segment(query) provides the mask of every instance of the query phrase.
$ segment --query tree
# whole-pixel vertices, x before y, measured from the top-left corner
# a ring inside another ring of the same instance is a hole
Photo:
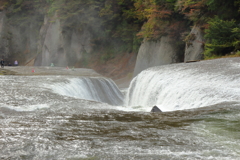
[[[206,34],[205,35],[206,40],[207,38],[207,42],[205,46],[205,56],[208,57],[215,55],[223,55],[228,53],[234,50],[234,49],[238,49],[239,41],[240,35],[240,29],[235,20],[223,20],[221,19],[217,16],[213,17],[208,23],[209,24],[209,28],[205,30]]]

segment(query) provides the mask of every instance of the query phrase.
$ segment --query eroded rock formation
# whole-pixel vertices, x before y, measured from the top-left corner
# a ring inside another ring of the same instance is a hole
[[[6,59],[13,61],[17,58],[21,65],[50,66],[51,62],[56,66],[76,66],[83,62],[84,55],[88,55],[93,51],[92,40],[95,38],[89,26],[85,26],[80,29],[68,27],[59,19],[57,15],[56,15],[50,19],[48,16],[32,16],[29,25],[13,25],[8,23],[4,11],[0,12],[0,56]],[[189,35],[192,35],[186,45],[185,51],[179,47],[177,40],[169,36],[164,36],[158,41],[148,41],[144,40],[140,47],[138,54],[134,71],[133,77],[142,71],[150,67],[193,60],[200,60],[202,57],[201,53],[203,52],[203,34],[198,26],[194,27]]]
[[[150,67],[168,64],[179,62],[181,62],[182,57],[180,53],[179,52],[179,48],[174,40],[174,39],[169,36],[163,36],[160,40],[155,42],[153,41],[148,41],[144,40],[140,48],[138,53],[136,65],[134,71],[134,76],[135,76],[143,70],[144,70]]]
[[[191,31],[189,35],[187,36],[187,40],[185,50],[184,62],[193,61],[197,61],[202,59],[203,58],[203,54],[202,54],[204,50],[204,41],[205,41],[203,36],[204,36],[202,31],[198,26],[194,26]]]
[[[79,61],[80,61],[84,53],[89,53],[92,49],[91,44],[91,40],[92,36],[88,29],[86,28],[81,31],[79,31],[72,29],[66,29],[62,27],[61,22],[58,18],[54,22],[50,22],[50,20],[46,17],[45,17],[43,26],[41,27],[40,34],[40,38],[41,36],[38,46],[38,55],[35,61],[35,65],[43,66],[47,66],[53,63],[58,66],[73,66]]]

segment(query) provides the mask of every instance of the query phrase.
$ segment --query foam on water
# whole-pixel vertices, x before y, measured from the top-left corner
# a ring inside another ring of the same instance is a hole
[[[212,61],[198,62],[194,64],[179,64],[162,66],[150,68],[142,72],[132,80],[126,96],[125,103],[129,108],[138,107],[142,110],[150,111],[153,106],[156,105],[163,111],[170,111],[188,109],[203,107],[223,102],[235,101],[240,102],[240,72],[236,72],[239,70],[239,63],[231,60],[226,61],[218,60]]]
[[[188,64],[174,64],[150,68],[142,72],[133,79],[125,95],[125,104],[123,104],[123,95],[119,89],[111,79],[100,77],[96,77],[50,76],[1,76],[2,80],[0,94],[2,95],[0,99],[0,105],[19,110],[30,111],[41,108],[46,108],[56,104],[65,103],[64,100],[68,97],[85,100],[98,102],[113,105],[115,109],[127,111],[138,111],[149,112],[154,105],[156,105],[163,111],[171,111],[180,110],[203,107],[224,102],[240,102],[240,71],[239,73],[240,67],[238,58],[230,59],[199,62]]]
[[[239,125],[240,120],[239,101],[239,95],[240,66],[237,62],[229,60],[225,61],[218,60],[189,64],[180,64],[157,67],[144,71],[133,80],[127,93],[126,106],[114,106],[121,102],[121,94],[115,84],[110,79],[72,76],[1,76],[0,91],[0,149],[1,159],[111,159],[178,159],[182,160],[189,159],[239,159],[240,148]],[[208,107],[195,110],[169,112],[158,114],[148,113],[156,103],[163,111],[203,107]],[[118,110],[131,111],[139,112],[124,112]],[[15,112],[17,111],[32,111],[30,112]],[[206,105],[219,103],[213,106]]]
[[[68,105],[82,107],[84,107],[84,101],[93,101],[102,103],[102,105],[108,107],[110,103],[110,105],[121,105],[123,102],[123,95],[113,81],[110,79],[100,77],[96,78],[86,77],[76,77],[68,76],[70,77],[60,76],[1,76],[0,91],[1,96],[0,99],[0,107],[4,107],[18,111],[30,111],[57,106]],[[95,106],[90,106],[87,108],[91,108]]]
[[[54,92],[63,95],[82,99],[95,101],[107,103],[113,105],[121,105],[123,102],[123,95],[115,84],[111,79],[103,78],[89,78],[84,77],[80,78],[75,78],[69,79],[69,82],[52,84],[51,88],[52,88]]]
[[[5,105],[4,107],[17,111],[32,111],[45,108],[49,108],[49,104],[37,104],[33,105],[27,105],[17,106]]]

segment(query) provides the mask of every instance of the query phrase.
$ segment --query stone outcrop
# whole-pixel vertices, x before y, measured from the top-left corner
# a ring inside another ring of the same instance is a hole
[[[142,45],[141,45],[138,53],[136,65],[134,71],[134,77],[142,71],[150,67],[168,64],[180,62],[198,61],[203,59],[204,43],[204,35],[202,31],[198,26],[194,26],[189,34],[186,39],[186,44],[185,49],[181,50],[178,45],[177,47],[176,41],[168,36],[163,36],[160,40],[155,42],[153,41],[143,41]],[[181,52],[185,52],[184,55]]]
[[[20,65],[22,65],[36,55],[39,29],[39,24],[35,22],[38,21],[37,17],[30,17],[30,23],[24,27],[22,23],[14,24],[8,24],[7,19],[4,11],[1,12],[0,13],[0,52],[1,58],[7,59],[8,64],[9,63],[13,63],[16,57],[20,63]]]
[[[46,17],[45,17],[43,26],[41,27],[40,34],[40,39],[38,49],[38,55],[36,59],[34,64],[38,66],[48,66],[52,63],[57,66],[73,66],[82,59],[83,54],[91,52],[92,49],[91,44],[91,38],[92,36],[90,32],[86,29],[82,29],[82,31],[78,31],[73,29],[69,29],[67,30],[62,27],[61,21],[57,18],[54,22],[50,22],[50,20]]]
[[[71,66],[82,66],[78,64],[85,63],[84,60],[93,50],[92,41],[94,38],[94,34],[90,31],[94,26],[88,25],[90,26],[73,27],[66,25],[63,21],[59,20],[57,14],[51,19],[44,15],[30,16],[27,25],[17,24],[8,24],[4,11],[0,12],[0,13],[0,58],[4,58],[13,62],[16,57],[20,65],[48,66],[52,63],[56,66],[62,67]],[[199,27],[195,26],[192,30],[188,37],[185,50],[180,48],[175,39],[169,36],[164,36],[158,41],[150,41],[144,40],[140,47],[138,54],[133,76],[135,76],[144,70],[150,67],[174,63],[199,60],[202,58],[203,46],[203,34]]]
[[[156,106],[154,106],[151,111],[152,112],[163,112]]]
[[[82,28],[79,30],[72,28],[64,28],[62,22],[57,18],[57,14],[53,19],[55,20],[50,19],[46,16],[36,16],[28,17],[31,19],[27,25],[17,24],[19,25],[7,23],[7,19],[3,10],[0,14],[0,58],[6,59],[12,63],[16,59],[18,60],[20,65],[50,66],[51,62],[56,66],[73,66],[77,63],[81,62],[83,58],[83,54],[91,53],[92,49],[91,41],[92,39],[92,34],[88,31],[88,27]]]
[[[186,43],[185,51],[184,62],[192,61],[196,61],[204,59],[203,58],[203,54],[202,54],[204,50],[204,35],[202,31],[198,26],[194,26],[191,31],[189,35],[187,36]]]
[[[150,67],[168,64],[179,62],[180,62],[182,58],[181,53],[179,53],[179,48],[173,38],[172,38],[168,36],[162,36],[160,40],[155,42],[153,41],[146,41],[145,39],[140,47],[137,58],[137,60],[134,71],[134,77],[142,71]]]
[[[10,35],[7,34],[6,29],[6,17],[4,12],[2,12],[4,11],[0,12],[0,58],[5,58],[9,57],[9,48],[7,46],[9,45],[9,41]]]

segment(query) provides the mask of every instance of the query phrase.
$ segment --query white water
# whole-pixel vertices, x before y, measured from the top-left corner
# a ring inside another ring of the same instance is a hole
[[[1,76],[0,91],[1,96],[0,99],[0,106],[16,110],[17,111],[32,111],[44,108],[49,108],[54,107],[58,104],[60,106],[64,105],[68,105],[79,106],[79,109],[83,108],[83,101],[92,103],[93,102],[98,102],[104,107],[108,107],[111,105],[121,105],[123,101],[123,95],[113,81],[109,79],[101,77],[95,78],[88,77],[58,76]],[[100,107],[96,104],[92,106],[86,106],[89,108]]]
[[[136,77],[132,81],[124,99],[123,95],[114,82],[110,79],[99,77],[95,77],[53,76],[2,76],[2,80],[0,93],[1,95],[0,102],[1,106],[17,110],[30,111],[43,108],[47,108],[57,103],[61,103],[62,99],[69,97],[77,99],[92,101],[113,105],[115,109],[127,111],[140,111],[149,112],[154,105],[156,105],[163,111],[171,111],[189,109],[209,106],[225,102],[240,102],[240,65],[237,58],[233,59],[229,59],[199,62],[188,64],[174,64],[150,68],[142,72]],[[55,95],[63,96],[61,97],[56,97]]]
[[[239,93],[240,67],[239,62],[230,59],[226,60],[209,61],[190,64],[175,64],[152,68],[142,72],[132,82],[126,97],[126,106],[116,106],[122,103],[122,95],[112,80],[100,77],[96,78],[89,77],[69,76],[1,76],[0,91],[0,159],[102,159],[110,160],[115,159],[123,160],[128,159],[174,159],[178,160],[193,159],[209,159],[220,160],[239,159],[240,152],[239,139],[240,112]],[[155,114],[149,113],[153,105],[157,105],[164,111],[171,111],[208,106],[205,108],[187,111],[180,111]],[[142,112],[124,112],[133,110]],[[218,104],[213,106],[206,105]]]
[[[108,103],[112,105],[122,105],[123,100],[123,96],[116,85],[115,84],[111,79],[103,78],[91,78],[84,77],[80,78],[73,78],[68,81],[64,83],[59,83],[53,84],[51,88],[52,88],[54,92],[63,95],[77,98],[82,99]]]
[[[150,68],[142,72],[132,80],[125,101],[126,106],[133,108],[138,108],[143,111],[150,111],[153,106],[156,105],[163,111],[169,111],[189,109],[203,107],[224,102],[240,102],[240,67],[239,62],[230,59],[226,61],[220,60],[200,62],[189,64],[175,64],[169,65]]]

